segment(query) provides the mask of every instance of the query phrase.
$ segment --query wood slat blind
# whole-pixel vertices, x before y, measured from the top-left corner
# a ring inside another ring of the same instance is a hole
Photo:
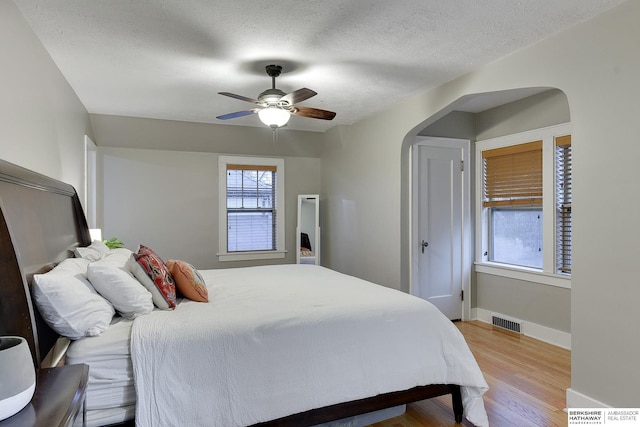
[[[239,170],[266,171],[277,172],[277,166],[265,165],[258,165],[236,164],[227,164],[227,170]]]
[[[483,207],[512,206],[542,206],[542,140],[527,143],[483,151]]]
[[[561,136],[555,139],[556,146],[555,151],[556,167],[556,267],[559,272],[567,273],[571,273],[571,261],[572,255],[571,248],[572,244],[571,237],[572,211],[571,200],[572,202],[572,158],[571,135]]]

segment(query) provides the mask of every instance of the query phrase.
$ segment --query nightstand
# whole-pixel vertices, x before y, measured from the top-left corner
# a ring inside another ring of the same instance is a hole
[[[73,426],[75,420],[79,417],[84,427],[85,421],[85,399],[88,380],[89,368],[85,363],[75,365],[66,365],[52,368],[40,369],[37,374],[36,386],[33,398],[29,404],[19,412],[13,416],[0,422],[0,427],[28,427],[32,426],[53,427]]]

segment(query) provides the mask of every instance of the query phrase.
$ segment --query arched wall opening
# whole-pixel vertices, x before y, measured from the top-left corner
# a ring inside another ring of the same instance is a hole
[[[466,95],[452,103],[414,128],[406,136],[402,144],[401,211],[401,282],[403,291],[409,292],[411,276],[411,208],[412,204],[411,195],[412,176],[411,167],[411,148],[419,136],[466,139],[471,142],[469,165],[471,169],[471,236],[474,236],[475,194],[475,142],[479,141],[570,122],[570,114],[567,96],[560,89],[548,87],[535,87]],[[471,267],[471,308],[473,313],[483,310],[494,311],[568,334],[571,332],[571,296],[570,289],[556,288],[528,282],[478,273]]]

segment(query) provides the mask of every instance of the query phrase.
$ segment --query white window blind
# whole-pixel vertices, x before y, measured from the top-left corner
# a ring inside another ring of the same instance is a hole
[[[572,245],[571,236],[572,210],[571,202],[572,200],[572,157],[571,136],[568,135],[560,137],[556,137],[555,142],[556,180],[556,268],[558,272],[567,273],[571,273],[571,249]]]

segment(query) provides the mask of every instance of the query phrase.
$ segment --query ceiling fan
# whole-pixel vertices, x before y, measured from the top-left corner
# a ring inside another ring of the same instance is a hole
[[[227,92],[219,92],[219,94],[255,104],[258,107],[248,110],[240,111],[219,116],[216,119],[225,120],[232,119],[252,114],[257,113],[261,121],[274,130],[280,127],[285,126],[291,115],[316,119],[331,120],[335,117],[336,113],[334,112],[315,108],[303,107],[295,105],[316,95],[316,92],[307,88],[302,88],[287,94],[275,87],[275,79],[282,73],[282,66],[278,65],[266,65],[266,72],[272,79],[272,88],[266,90],[259,95],[258,100]]]

